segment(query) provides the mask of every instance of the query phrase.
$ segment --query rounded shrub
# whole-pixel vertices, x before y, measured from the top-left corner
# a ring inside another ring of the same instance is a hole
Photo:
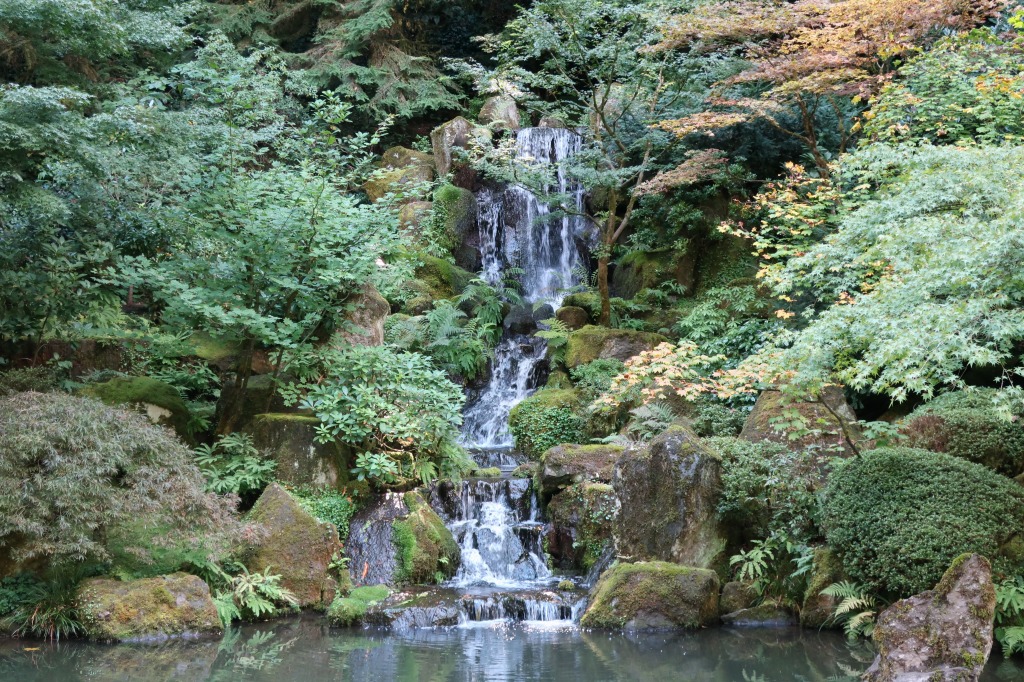
[[[946,454],[908,448],[880,448],[841,463],[830,475],[823,506],[823,523],[828,544],[839,552],[849,577],[887,595],[901,597],[932,588],[955,557],[965,553],[977,553],[991,558],[997,570],[1010,570],[1009,560],[1001,556],[1001,547],[1024,527],[1024,488],[982,466]]]
[[[515,441],[516,449],[533,459],[537,459],[547,450],[557,445],[568,443],[587,443],[587,420],[580,414],[582,411],[577,393],[568,389],[547,390],[540,391],[518,404],[510,414],[509,427]]]
[[[946,453],[956,457],[972,461],[1009,476],[1015,476],[1024,471],[1024,428],[1019,420],[1011,420],[997,413],[994,404],[994,391],[990,389],[952,392],[940,396],[917,409],[904,421],[901,431],[906,437],[906,446]]]

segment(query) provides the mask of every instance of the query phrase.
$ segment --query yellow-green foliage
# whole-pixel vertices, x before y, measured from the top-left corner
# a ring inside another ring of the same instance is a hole
[[[331,604],[327,612],[328,621],[334,626],[347,627],[359,624],[370,607],[390,596],[391,590],[384,585],[358,587],[352,590],[347,597],[338,597]]]

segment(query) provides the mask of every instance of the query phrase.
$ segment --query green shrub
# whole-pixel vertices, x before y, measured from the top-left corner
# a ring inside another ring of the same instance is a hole
[[[119,528],[129,524],[143,523],[173,542],[217,553],[239,530],[234,511],[234,500],[206,492],[204,476],[192,462],[192,454],[170,431],[150,423],[146,417],[132,411],[109,407],[95,400],[58,393],[24,393],[0,399],[0,491],[0,545],[14,563],[42,560],[52,565],[109,560],[107,541]]]
[[[722,489],[718,510],[725,522],[732,527],[742,529],[748,539],[763,539],[775,534],[784,534],[808,543],[819,535],[819,507],[813,478],[816,474],[816,469],[809,467],[804,455],[793,452],[783,445],[770,442],[753,443],[733,437],[718,437],[709,439],[709,444],[720,453],[723,462]]]
[[[845,462],[830,475],[823,507],[823,520],[828,544],[839,552],[849,577],[871,589],[890,596],[905,596],[932,588],[955,557],[965,553],[977,553],[991,558],[997,571],[1006,569],[1008,561],[1000,557],[1000,547],[1024,525],[1024,488],[982,466],[949,455],[910,448],[881,448]]]
[[[1019,421],[1013,421],[998,413],[994,403],[995,391],[990,389],[947,393],[927,403],[913,412],[902,425],[901,431],[906,437],[905,445],[944,453],[975,462],[1009,476],[1014,476],[1024,471],[1024,428]]]
[[[38,366],[15,369],[11,369],[0,373],[0,397],[28,391],[41,392],[47,392],[55,390],[60,382],[59,370],[51,366]]]
[[[720,403],[705,402],[698,405],[696,412],[692,420],[692,427],[699,436],[706,437],[738,436],[750,411],[729,407]]]
[[[340,541],[344,543],[347,539],[349,531],[349,523],[352,517],[358,509],[358,505],[346,494],[333,489],[321,489],[299,488],[290,491],[293,496],[301,505],[304,509],[322,523],[331,523],[336,527]]]
[[[267,484],[271,483],[277,462],[263,455],[254,445],[252,437],[247,434],[233,433],[220,437],[214,445],[203,444],[196,448],[195,461],[207,479],[209,491],[222,494],[229,493],[239,496],[251,504]]]
[[[515,449],[532,458],[536,459],[551,447],[566,443],[587,443],[587,421],[580,413],[581,409],[577,393],[572,390],[559,390],[542,390],[515,406],[510,414],[509,427],[515,441]]]
[[[67,571],[54,572],[44,580],[22,576],[4,579],[0,584],[0,627],[16,636],[58,640],[62,637],[77,636],[84,630],[77,604],[77,586],[84,574],[80,567]]]
[[[591,402],[610,389],[612,380],[624,370],[625,366],[623,362],[615,359],[598,359],[571,369],[570,376],[583,402]]]

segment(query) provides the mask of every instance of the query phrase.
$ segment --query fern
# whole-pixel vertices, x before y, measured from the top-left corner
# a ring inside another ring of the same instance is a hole
[[[995,637],[1002,647],[1005,656],[1024,653],[1024,577],[1017,576],[1003,581],[996,585]]]
[[[841,581],[828,586],[820,594],[841,600],[835,609],[831,618],[832,622],[842,622],[847,636],[850,640],[862,637],[869,637],[873,634],[878,607],[877,599],[863,586],[851,581]]]
[[[556,318],[551,318],[541,321],[541,324],[549,328],[536,331],[534,335],[547,341],[553,363],[560,363],[564,360],[568,339],[571,332],[564,322]]]

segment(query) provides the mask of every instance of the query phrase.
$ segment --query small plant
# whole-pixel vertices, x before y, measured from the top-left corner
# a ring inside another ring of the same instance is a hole
[[[1024,576],[1015,576],[996,584],[995,637],[1002,647],[1004,656],[1008,657],[1012,655],[1024,653]]]
[[[806,588],[807,579],[813,567],[813,548],[803,543],[795,541],[783,533],[776,533],[763,540],[754,541],[750,548],[730,558],[736,579],[750,583],[763,600],[774,602],[780,605],[798,603],[802,597]]]
[[[78,575],[70,576],[61,575],[44,582],[25,577],[9,578],[0,583],[0,607],[6,608],[7,612],[0,620],[0,625],[17,637],[30,637],[58,641],[62,638],[80,635],[84,631],[76,601]]]
[[[359,481],[368,480],[386,483],[396,483],[398,472],[398,464],[387,455],[382,453],[363,452],[358,454],[356,458],[356,466],[351,469],[351,473],[355,474]]]
[[[564,360],[569,336],[571,332],[564,322],[556,318],[550,318],[541,321],[541,323],[549,328],[536,331],[534,335],[547,341],[551,359],[553,363],[560,363]]]
[[[851,640],[871,637],[874,630],[876,617],[879,610],[877,599],[862,585],[849,581],[841,581],[828,586],[820,594],[842,600],[837,606],[832,616],[832,622],[842,622],[847,636]]]
[[[627,427],[628,434],[641,441],[647,441],[664,431],[675,421],[676,416],[671,406],[664,402],[653,402],[641,406],[630,411],[632,418]]]
[[[251,620],[275,614],[282,608],[294,610],[298,608],[298,603],[292,592],[280,585],[281,576],[271,574],[269,566],[262,572],[250,572],[242,565],[238,574],[230,578],[228,589],[217,593],[214,598],[217,609],[223,623],[227,625],[234,620],[241,619]]]
[[[196,448],[195,461],[208,481],[208,489],[212,492],[223,494],[232,493],[244,498],[259,492],[272,481],[276,465],[275,461],[263,457],[248,434],[233,433],[221,437],[214,445],[201,445]]]

